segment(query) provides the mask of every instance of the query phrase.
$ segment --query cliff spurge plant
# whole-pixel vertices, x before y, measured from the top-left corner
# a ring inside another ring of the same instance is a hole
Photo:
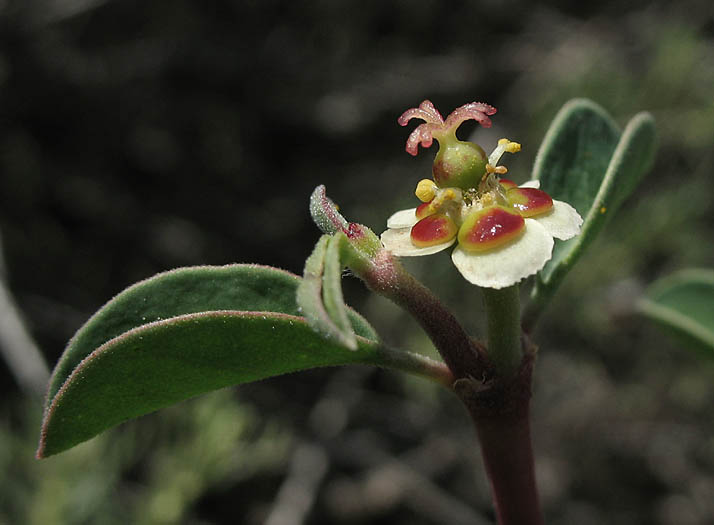
[[[530,437],[529,406],[535,349],[528,335],[566,274],[609,217],[630,193],[650,165],[654,154],[654,125],[648,113],[636,116],[622,133],[602,109],[586,100],[569,102],[556,117],[538,153],[532,179],[519,186],[504,177],[508,169],[500,164],[503,154],[519,152],[521,145],[502,138],[488,157],[480,146],[457,139],[456,130],[464,120],[472,119],[489,128],[495,107],[473,102],[457,109],[444,120],[428,100],[398,118],[402,126],[415,117],[425,121],[410,134],[406,149],[412,154],[439,141],[430,179],[424,178],[415,187],[420,206],[392,214],[380,239],[366,226],[345,220],[320,185],[310,197],[310,214],[323,233],[305,264],[303,278],[275,268],[245,264],[177,269],[143,281],[120,293],[87,321],[70,341],[50,380],[38,454],[41,458],[62,452],[124,421],[207,391],[310,368],[351,364],[372,365],[414,374],[432,380],[455,393],[467,409],[476,427],[499,524],[543,524],[536,490]],[[488,332],[483,342],[469,335],[436,295],[405,270],[397,257],[432,254],[456,245],[451,258],[463,277],[480,287],[486,309]],[[371,290],[392,300],[415,318],[439,352],[442,362],[384,344],[368,322],[344,304],[341,282],[346,267]],[[519,283],[535,274],[530,300],[521,316]]]

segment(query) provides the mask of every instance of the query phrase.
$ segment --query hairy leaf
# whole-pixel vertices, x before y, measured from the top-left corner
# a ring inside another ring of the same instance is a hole
[[[555,199],[567,202],[576,208],[584,220],[580,235],[565,242],[557,242],[551,259],[537,277],[532,299],[535,307],[542,308],[586,247],[594,240],[606,221],[631,193],[652,164],[656,147],[656,136],[653,117],[647,113],[640,113],[631,120],[622,134],[610,116],[601,108],[589,100],[577,99],[566,104],[555,118],[541,146],[535,162],[533,177],[541,182],[541,188]]]
[[[313,251],[306,261],[303,279],[297,290],[297,301],[301,312],[306,318],[311,327],[324,337],[331,339],[345,347],[354,350],[358,349],[354,332],[347,315],[348,310],[344,303],[341,286],[341,281],[343,265],[341,258],[340,244],[344,239],[344,235],[338,232],[334,235],[324,235],[320,238]]]
[[[263,311],[294,315],[299,315],[295,297],[300,278],[286,271],[264,266],[235,264],[221,267],[203,266],[179,269],[157,275],[134,285],[117,295],[87,321],[69,343],[58,363],[51,379],[47,399],[47,407],[62,385],[80,362],[104,343],[130,330],[152,322],[187,314],[220,310]],[[369,339],[376,340],[377,336],[368,323],[356,313],[349,310],[350,319],[356,333]]]
[[[323,279],[323,297],[326,310],[337,326],[347,343],[347,347],[351,349],[356,349],[356,343],[354,337],[354,333],[347,314],[348,310],[344,302],[342,290],[342,272],[345,266],[342,260],[340,245],[343,241],[347,242],[344,234],[338,233],[331,238],[327,246],[325,256],[325,263]]]
[[[119,423],[202,393],[228,386],[311,368],[356,363],[379,365],[384,363],[378,344],[361,337],[357,339],[359,349],[352,351],[322,338],[307,325],[303,318],[282,313],[221,311],[182,315],[137,327],[109,340],[88,355],[71,373],[47,408],[37,457],[49,457],[86,440]]]

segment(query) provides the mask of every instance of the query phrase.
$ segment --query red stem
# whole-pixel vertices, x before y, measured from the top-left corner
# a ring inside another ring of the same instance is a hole
[[[516,375],[506,381],[496,379],[490,383],[483,383],[472,380],[460,380],[454,385],[456,392],[465,404],[475,424],[481,446],[482,454],[490,482],[499,525],[543,525],[544,521],[538,498],[531,441],[529,411],[534,350],[529,348]]]
[[[388,298],[409,312],[425,330],[444,361],[456,378],[475,377],[481,378],[489,373],[489,366],[482,347],[468,336],[458,321],[431,291],[409,274],[388,251],[382,250],[372,262],[371,268],[360,275],[370,289]]]
[[[465,404],[475,424],[481,445],[482,453],[491,484],[499,525],[544,525],[536,488],[529,419],[532,372],[535,350],[528,340],[524,341],[522,362],[515,372],[500,376],[486,357],[483,347],[468,336],[455,318],[429,290],[407,273],[388,251],[383,250],[374,259],[370,268],[359,274],[371,289],[389,298],[412,314],[428,334],[455,378],[453,389]]]
[[[527,409],[524,414],[512,415],[476,420],[476,426],[481,445],[482,453],[491,485],[498,522],[502,525],[544,525],[536,488],[528,413]]]

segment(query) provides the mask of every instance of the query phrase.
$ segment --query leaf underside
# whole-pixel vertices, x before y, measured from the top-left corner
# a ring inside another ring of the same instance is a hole
[[[662,279],[651,286],[646,295],[638,304],[639,310],[645,315],[676,335],[679,340],[696,349],[704,350],[709,356],[714,357],[714,269],[691,269],[682,271]]]
[[[318,241],[312,253],[306,261],[303,278],[297,289],[296,300],[302,314],[313,329],[322,334],[325,338],[332,339],[349,349],[356,350],[357,344],[354,331],[349,320],[348,309],[344,302],[341,285],[343,264],[340,251],[341,233],[333,235],[325,234]]]
[[[227,386],[309,368],[351,363],[380,364],[374,331],[364,319],[350,309],[348,315],[358,339],[359,350],[350,351],[326,340],[310,329],[299,315],[295,297],[300,278],[282,270],[256,265],[230,265],[221,267],[193,267],[163,273],[134,285],[112,299],[83,326],[69,343],[51,378],[38,457],[45,457],[63,451],[121,422],[204,392]]]

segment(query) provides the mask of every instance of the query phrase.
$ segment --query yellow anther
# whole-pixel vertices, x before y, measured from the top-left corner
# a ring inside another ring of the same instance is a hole
[[[515,153],[520,151],[521,149],[521,144],[516,142],[511,142],[507,145],[506,150],[510,153]]]
[[[503,138],[498,141],[498,145],[503,147],[503,151],[511,153],[515,153],[521,151],[521,143],[513,142],[506,138]]]
[[[427,179],[422,179],[418,184],[415,193],[418,198],[423,202],[427,202],[431,201],[434,197],[436,192],[437,187],[435,183],[431,180]]]
[[[519,143],[513,142],[506,138],[501,138],[503,139],[499,139],[497,147],[493,151],[489,156],[488,163],[494,166],[498,165],[499,160],[505,152],[513,153],[517,152],[521,150],[521,146]]]
[[[493,205],[495,201],[494,195],[490,192],[487,192],[481,196],[480,201],[483,207],[485,207]]]
[[[506,167],[504,166],[494,166],[490,164],[486,164],[486,173],[488,174],[495,173],[500,174],[504,174],[508,171]]]
[[[444,193],[444,198],[448,200],[454,200],[456,196],[454,190],[452,189],[447,189]]]
[[[498,144],[499,146],[503,147],[503,151],[507,151],[509,153],[516,153],[517,151],[521,151],[521,145],[517,142],[512,142],[507,139],[499,139]]]

